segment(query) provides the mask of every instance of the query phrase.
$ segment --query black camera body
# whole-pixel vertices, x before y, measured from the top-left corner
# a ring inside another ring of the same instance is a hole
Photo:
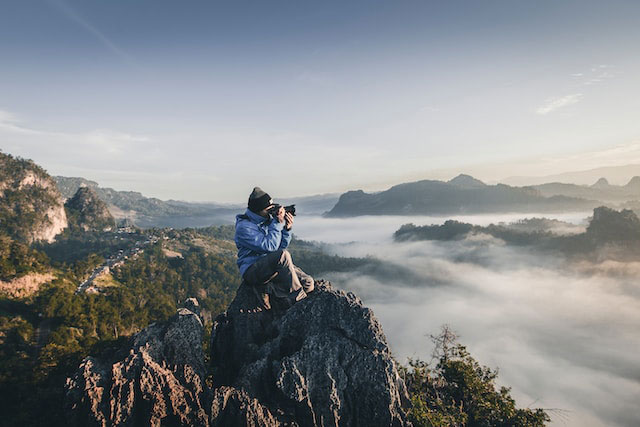
[[[296,216],[296,211],[295,204],[291,204],[293,205],[284,206],[284,209],[286,213],[290,213],[292,216]],[[275,217],[276,216],[279,209],[280,209],[281,205],[277,204],[276,203],[273,207],[268,210],[268,212],[271,216]]]

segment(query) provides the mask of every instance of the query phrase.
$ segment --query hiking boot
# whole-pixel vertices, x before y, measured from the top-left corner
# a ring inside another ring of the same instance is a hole
[[[266,286],[251,286],[252,289],[257,300],[258,307],[259,307],[265,310],[270,310],[271,308],[270,300],[269,295],[266,291]]]

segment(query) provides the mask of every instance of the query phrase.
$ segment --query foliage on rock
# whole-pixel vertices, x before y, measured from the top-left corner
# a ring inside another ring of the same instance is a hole
[[[456,342],[456,336],[446,326],[440,335],[432,338],[436,346],[434,353],[435,366],[421,360],[410,360],[408,366],[401,370],[411,398],[412,407],[409,412],[409,417],[415,426],[443,427],[447,426],[538,427],[543,426],[551,419],[543,409],[526,409],[516,408],[514,399],[510,396],[510,388],[496,386],[497,371],[481,365],[469,354],[465,347]]]

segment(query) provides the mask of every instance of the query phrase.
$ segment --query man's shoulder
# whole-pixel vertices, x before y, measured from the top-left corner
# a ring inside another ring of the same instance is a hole
[[[246,214],[240,214],[236,216],[236,222],[235,226],[236,230],[241,229],[249,229],[254,230],[260,228],[260,224],[256,223],[255,220]]]

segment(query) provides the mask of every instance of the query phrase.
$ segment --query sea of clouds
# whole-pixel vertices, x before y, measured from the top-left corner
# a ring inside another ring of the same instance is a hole
[[[637,281],[640,263],[632,262],[571,263],[563,259],[505,246],[503,242],[488,236],[480,236],[452,242],[393,242],[392,234],[402,224],[412,222],[418,225],[443,223],[448,217],[394,217],[378,216],[337,219],[301,216],[296,219],[295,232],[299,238],[327,242],[328,251],[345,256],[371,256],[385,261],[389,271],[334,273],[326,275],[336,286],[355,292],[374,312],[382,324],[395,356],[402,362],[408,357],[430,360],[433,346],[427,335],[437,334],[444,323],[459,334],[461,342],[481,364],[499,369],[498,384],[511,387],[518,406],[549,408],[554,425],[581,426],[625,426],[640,425],[640,359],[637,353],[640,348],[640,285]],[[480,225],[519,220],[525,215],[461,216],[451,218]],[[553,215],[557,219],[583,225],[589,213]]]

